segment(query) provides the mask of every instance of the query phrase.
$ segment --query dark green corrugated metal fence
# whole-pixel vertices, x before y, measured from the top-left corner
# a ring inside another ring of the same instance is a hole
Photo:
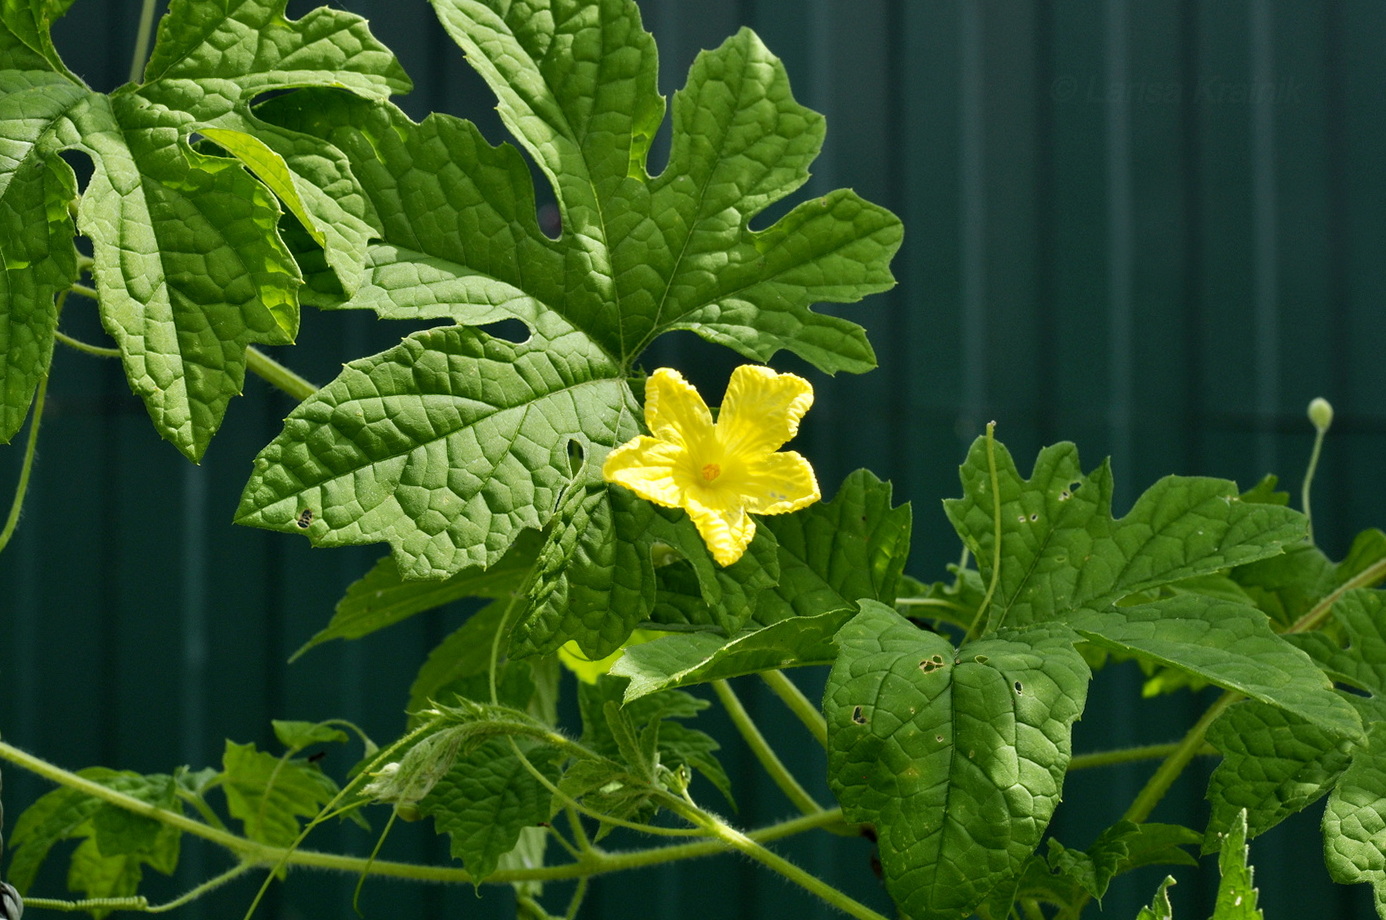
[[[912,573],[934,579],[957,553],[937,501],[958,491],[955,469],[967,444],[990,418],[1023,465],[1044,442],[1076,440],[1090,465],[1113,456],[1119,509],[1162,473],[1225,475],[1246,484],[1273,470],[1297,486],[1311,436],[1302,409],[1313,395],[1327,395],[1339,409],[1315,507],[1319,539],[1340,556],[1354,531],[1386,522],[1379,468],[1386,446],[1386,363],[1380,360],[1386,299],[1386,7],[1377,0],[1178,2],[975,2],[967,0],[641,0],[662,52],[664,91],[676,89],[695,53],[749,24],[786,62],[798,99],[828,115],[829,139],[807,193],[848,185],[897,211],[908,228],[895,291],[846,310],[871,331],[883,368],[862,378],[815,379],[819,398],[799,442],[829,485],[860,465],[894,481],[919,521]],[[290,404],[252,380],[200,469],[160,442],[114,366],[59,350],[34,485],[19,536],[0,560],[0,729],[7,739],[72,768],[95,763],[150,772],[217,761],[223,737],[268,743],[268,719],[353,716],[380,738],[398,730],[405,689],[419,660],[460,613],[420,618],[362,642],[322,647],[287,668],[286,657],[327,620],[340,591],[375,559],[371,549],[310,552],[303,541],[230,527],[231,512],[255,451],[275,433]],[[827,911],[743,863],[731,859],[598,882],[584,917],[828,917]],[[503,139],[490,96],[432,21],[424,0],[361,0],[339,4],[369,17],[420,86],[406,106],[417,116],[434,108],[476,119],[493,140]],[[1272,919],[1371,917],[1369,892],[1334,889],[1321,868],[1314,817],[1307,814],[1252,844],[1264,905]],[[1103,675],[1074,743],[1079,751],[1173,736],[1199,706],[1180,698],[1145,709],[1132,673]],[[71,66],[102,90],[124,81],[140,0],[79,0],[58,41]],[[340,363],[386,345],[399,331],[362,316],[308,316],[291,364],[321,383]],[[1072,776],[1054,831],[1079,847],[1118,815],[1146,774],[1136,769]],[[376,881],[362,902],[371,917],[501,916],[499,900]],[[881,904],[861,842],[829,841],[792,851],[804,865]],[[263,916],[350,917],[350,884],[296,879]],[[749,783],[740,818],[751,824],[789,811],[748,760],[731,751],[727,767]],[[731,361],[689,337],[663,352],[717,392]],[[1154,818],[1198,823],[1202,780],[1192,777]],[[1130,918],[1159,878],[1151,874],[1107,897],[1108,916]],[[808,750],[794,725],[747,687],[768,732]],[[9,768],[5,793],[11,818],[45,787]],[[446,859],[442,842],[401,831],[399,857]],[[219,853],[196,851],[172,891],[219,870]],[[247,899],[233,894],[215,906],[189,907],[187,917],[230,917]],[[1176,915],[1195,917],[1199,883],[1176,887]],[[72,332],[98,339],[95,321],[71,309]],[[0,466],[12,483],[19,451],[9,447]]]

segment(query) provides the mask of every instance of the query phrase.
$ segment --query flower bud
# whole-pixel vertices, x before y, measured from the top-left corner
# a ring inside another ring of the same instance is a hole
[[[1320,433],[1326,432],[1332,424],[1334,411],[1330,403],[1322,397],[1317,397],[1309,403],[1307,411],[1308,418]]]

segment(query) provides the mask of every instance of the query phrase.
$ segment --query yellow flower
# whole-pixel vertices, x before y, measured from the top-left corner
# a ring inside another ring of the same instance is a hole
[[[791,512],[817,501],[821,495],[810,463],[796,452],[777,452],[797,432],[799,421],[814,401],[810,383],[795,375],[777,373],[763,366],[745,365],[734,370],[716,423],[698,392],[676,371],[663,367],[652,374],[646,385],[645,420],[652,436],[640,436],[610,452],[602,469],[605,480],[623,485],[655,504],[686,509],[719,566],[737,562],[755,535],[753,515]]]

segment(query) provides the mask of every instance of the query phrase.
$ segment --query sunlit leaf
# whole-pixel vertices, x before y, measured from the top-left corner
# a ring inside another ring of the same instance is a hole
[[[1118,520],[1112,514],[1112,476],[1106,463],[1088,475],[1081,471],[1075,446],[1065,443],[1041,450],[1030,479],[1022,478],[1005,446],[979,437],[961,469],[965,497],[944,502],[951,522],[979,564],[984,582],[990,582],[997,527],[989,455],[994,457],[1000,496],[1000,574],[988,619],[1012,626],[1063,618],[1066,611],[1081,607],[1099,607],[1143,591],[1280,553],[1305,537],[1303,516],[1279,506],[1241,501],[1235,484],[1224,480],[1172,476],[1163,478],[1138,498],[1130,511]]]
[[[966,917],[996,890],[1015,885],[1058,803],[1070,752],[1070,730],[1085,702],[1089,670],[1073,646],[1077,636],[1058,624],[1044,624],[967,643],[957,649],[943,636],[918,629],[885,605],[863,600],[859,614],[838,632],[839,655],[823,698],[828,725],[829,783],[849,820],[874,825],[888,890],[905,913],[918,920]]]
[[[261,452],[237,513],[237,522],[307,535],[319,547],[390,541],[400,574],[407,578],[439,577],[495,564],[525,529],[539,529],[549,521],[571,477],[569,446],[612,445],[634,412],[628,387],[580,334],[554,327],[519,345],[467,327],[451,326],[417,332],[386,352],[347,364],[340,376],[299,405],[287,419],[284,431]]]

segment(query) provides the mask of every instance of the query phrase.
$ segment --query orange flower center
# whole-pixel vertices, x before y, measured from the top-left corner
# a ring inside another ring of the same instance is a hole
[[[712,482],[720,476],[722,471],[720,466],[715,463],[708,463],[702,467],[701,474],[705,482]]]

